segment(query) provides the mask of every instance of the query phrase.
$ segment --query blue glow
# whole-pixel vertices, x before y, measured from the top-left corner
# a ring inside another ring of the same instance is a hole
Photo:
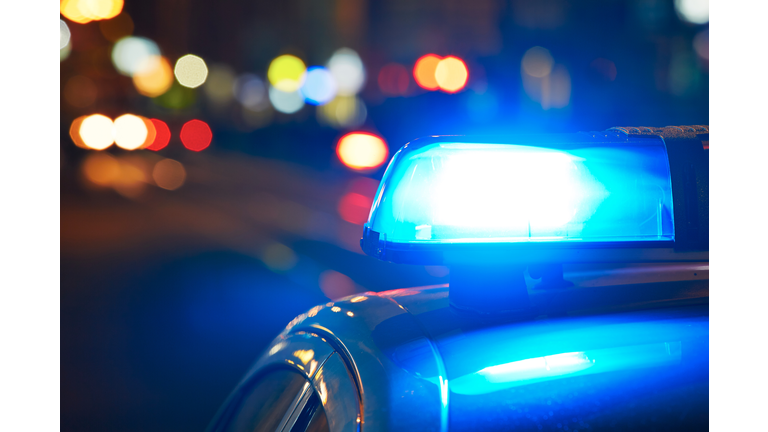
[[[305,80],[300,90],[306,102],[313,105],[322,105],[328,103],[335,97],[337,90],[337,86],[334,78],[326,68],[319,67],[311,67],[307,69]]]
[[[380,234],[382,240],[397,243],[587,242],[674,241],[671,183],[665,145],[661,140],[647,139],[633,142],[607,143],[599,141],[536,146],[519,144],[439,142],[404,147],[395,156],[387,169],[372,209],[367,226]]]

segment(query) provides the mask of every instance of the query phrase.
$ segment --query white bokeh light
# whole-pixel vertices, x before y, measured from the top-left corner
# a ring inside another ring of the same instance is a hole
[[[119,40],[114,46],[112,50],[112,60],[114,65],[121,74],[128,76],[132,76],[137,73],[147,72],[154,69],[160,60],[160,51],[156,43],[151,40],[146,38],[129,36]]]
[[[679,17],[688,22],[695,24],[704,24],[709,22],[709,0],[674,0],[675,8]]]
[[[60,50],[65,48],[68,44],[71,36],[69,28],[63,20],[60,20]]]
[[[277,111],[288,114],[294,113],[300,110],[304,105],[304,98],[300,91],[286,92],[281,91],[274,87],[269,87],[269,98],[272,104]]]
[[[343,96],[356,94],[361,90],[365,82],[366,75],[364,66],[359,56],[354,50],[347,48],[341,48],[335,52],[327,63],[327,67],[336,82],[338,90],[338,94]]]

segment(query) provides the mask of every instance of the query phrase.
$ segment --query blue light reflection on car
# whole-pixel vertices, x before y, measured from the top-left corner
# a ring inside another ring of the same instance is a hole
[[[665,146],[661,139],[610,145],[595,143],[526,145],[486,143],[437,142],[403,148],[395,155],[384,177],[368,222],[372,230],[380,233],[385,241],[402,243],[487,242],[552,242],[665,241],[674,240],[671,181]]]

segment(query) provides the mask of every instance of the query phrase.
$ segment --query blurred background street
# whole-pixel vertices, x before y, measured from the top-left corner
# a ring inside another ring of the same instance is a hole
[[[406,142],[424,135],[594,131],[616,126],[659,126],[709,123],[708,0],[476,0],[472,1],[400,0],[291,0],[275,2],[252,0],[64,0],[60,1],[61,300],[61,429],[67,431],[202,431],[262,349],[295,316],[317,304],[358,292],[447,283],[447,268],[387,264],[363,255],[359,245],[361,230],[388,159]]]

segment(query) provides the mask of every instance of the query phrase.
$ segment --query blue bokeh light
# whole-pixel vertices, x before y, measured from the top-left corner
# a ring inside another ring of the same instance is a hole
[[[324,67],[315,66],[307,69],[305,80],[300,90],[306,102],[313,105],[322,105],[328,103],[336,96],[337,90],[337,85],[331,73]]]

